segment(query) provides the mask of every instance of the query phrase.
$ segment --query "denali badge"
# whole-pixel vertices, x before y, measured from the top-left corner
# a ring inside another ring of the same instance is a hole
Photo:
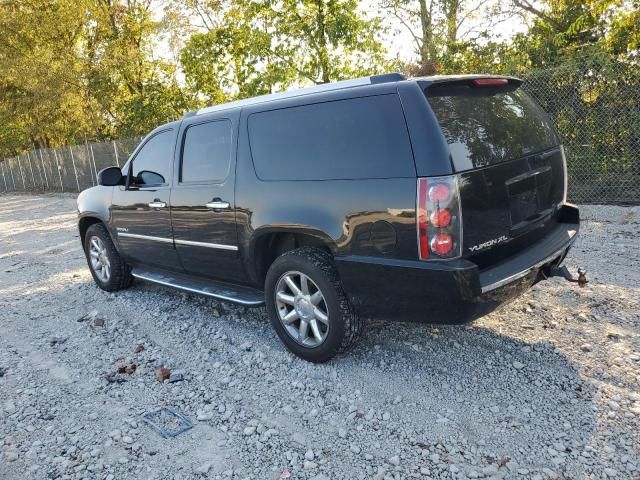
[[[495,239],[489,240],[483,243],[473,246],[469,247],[469,250],[473,252],[485,249],[493,246],[500,243],[504,242],[508,240],[508,237],[504,235],[500,237]]]

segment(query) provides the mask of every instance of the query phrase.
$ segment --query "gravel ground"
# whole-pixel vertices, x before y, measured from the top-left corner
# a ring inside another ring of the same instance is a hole
[[[468,326],[452,327],[372,322],[365,338],[354,351],[320,367],[303,362],[287,352],[272,331],[263,309],[247,309],[139,282],[126,291],[108,295],[93,284],[76,233],[75,200],[69,196],[0,196],[0,479],[58,478],[139,479],[153,478],[296,479],[504,478],[525,479],[640,478],[640,208],[584,206],[582,233],[567,262],[570,268],[586,267],[592,283],[581,289],[557,278],[537,285],[518,301]],[[142,416],[164,406],[175,408],[193,422],[193,428],[174,438],[164,439],[143,422]],[[173,383],[157,381],[155,373],[158,366],[170,369]]]

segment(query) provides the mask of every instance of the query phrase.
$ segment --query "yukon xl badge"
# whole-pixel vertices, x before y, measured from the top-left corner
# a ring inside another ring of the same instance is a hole
[[[508,240],[508,237],[503,235],[503,236],[493,239],[487,241],[477,245],[469,247],[469,251],[474,252],[485,249],[506,241]]]

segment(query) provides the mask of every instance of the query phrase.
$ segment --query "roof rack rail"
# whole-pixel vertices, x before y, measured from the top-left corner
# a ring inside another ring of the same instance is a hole
[[[407,78],[403,75],[397,72],[393,73],[375,75],[349,80],[321,84],[310,87],[303,88],[277,93],[260,96],[207,107],[199,110],[187,113],[184,118],[198,115],[205,114],[229,109],[258,104],[316,93],[331,91],[368,85],[401,81]]]

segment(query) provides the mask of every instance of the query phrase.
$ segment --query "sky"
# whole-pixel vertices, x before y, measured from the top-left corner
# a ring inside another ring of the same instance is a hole
[[[391,15],[385,15],[385,21],[391,28],[385,39],[385,44],[391,56],[407,61],[415,59],[414,43],[408,30],[403,26],[401,22]],[[526,23],[521,16],[515,15],[510,17],[506,17],[495,23],[491,29],[496,39],[508,39],[518,33],[526,31]],[[490,21],[487,10],[501,3],[504,7],[508,3],[503,0],[477,0],[477,4],[483,4],[483,8],[474,11],[467,22],[467,29],[476,30],[483,27],[486,22]],[[379,16],[378,7],[380,0],[360,0],[361,9],[364,14],[371,17]],[[419,31],[416,24],[415,32]]]

